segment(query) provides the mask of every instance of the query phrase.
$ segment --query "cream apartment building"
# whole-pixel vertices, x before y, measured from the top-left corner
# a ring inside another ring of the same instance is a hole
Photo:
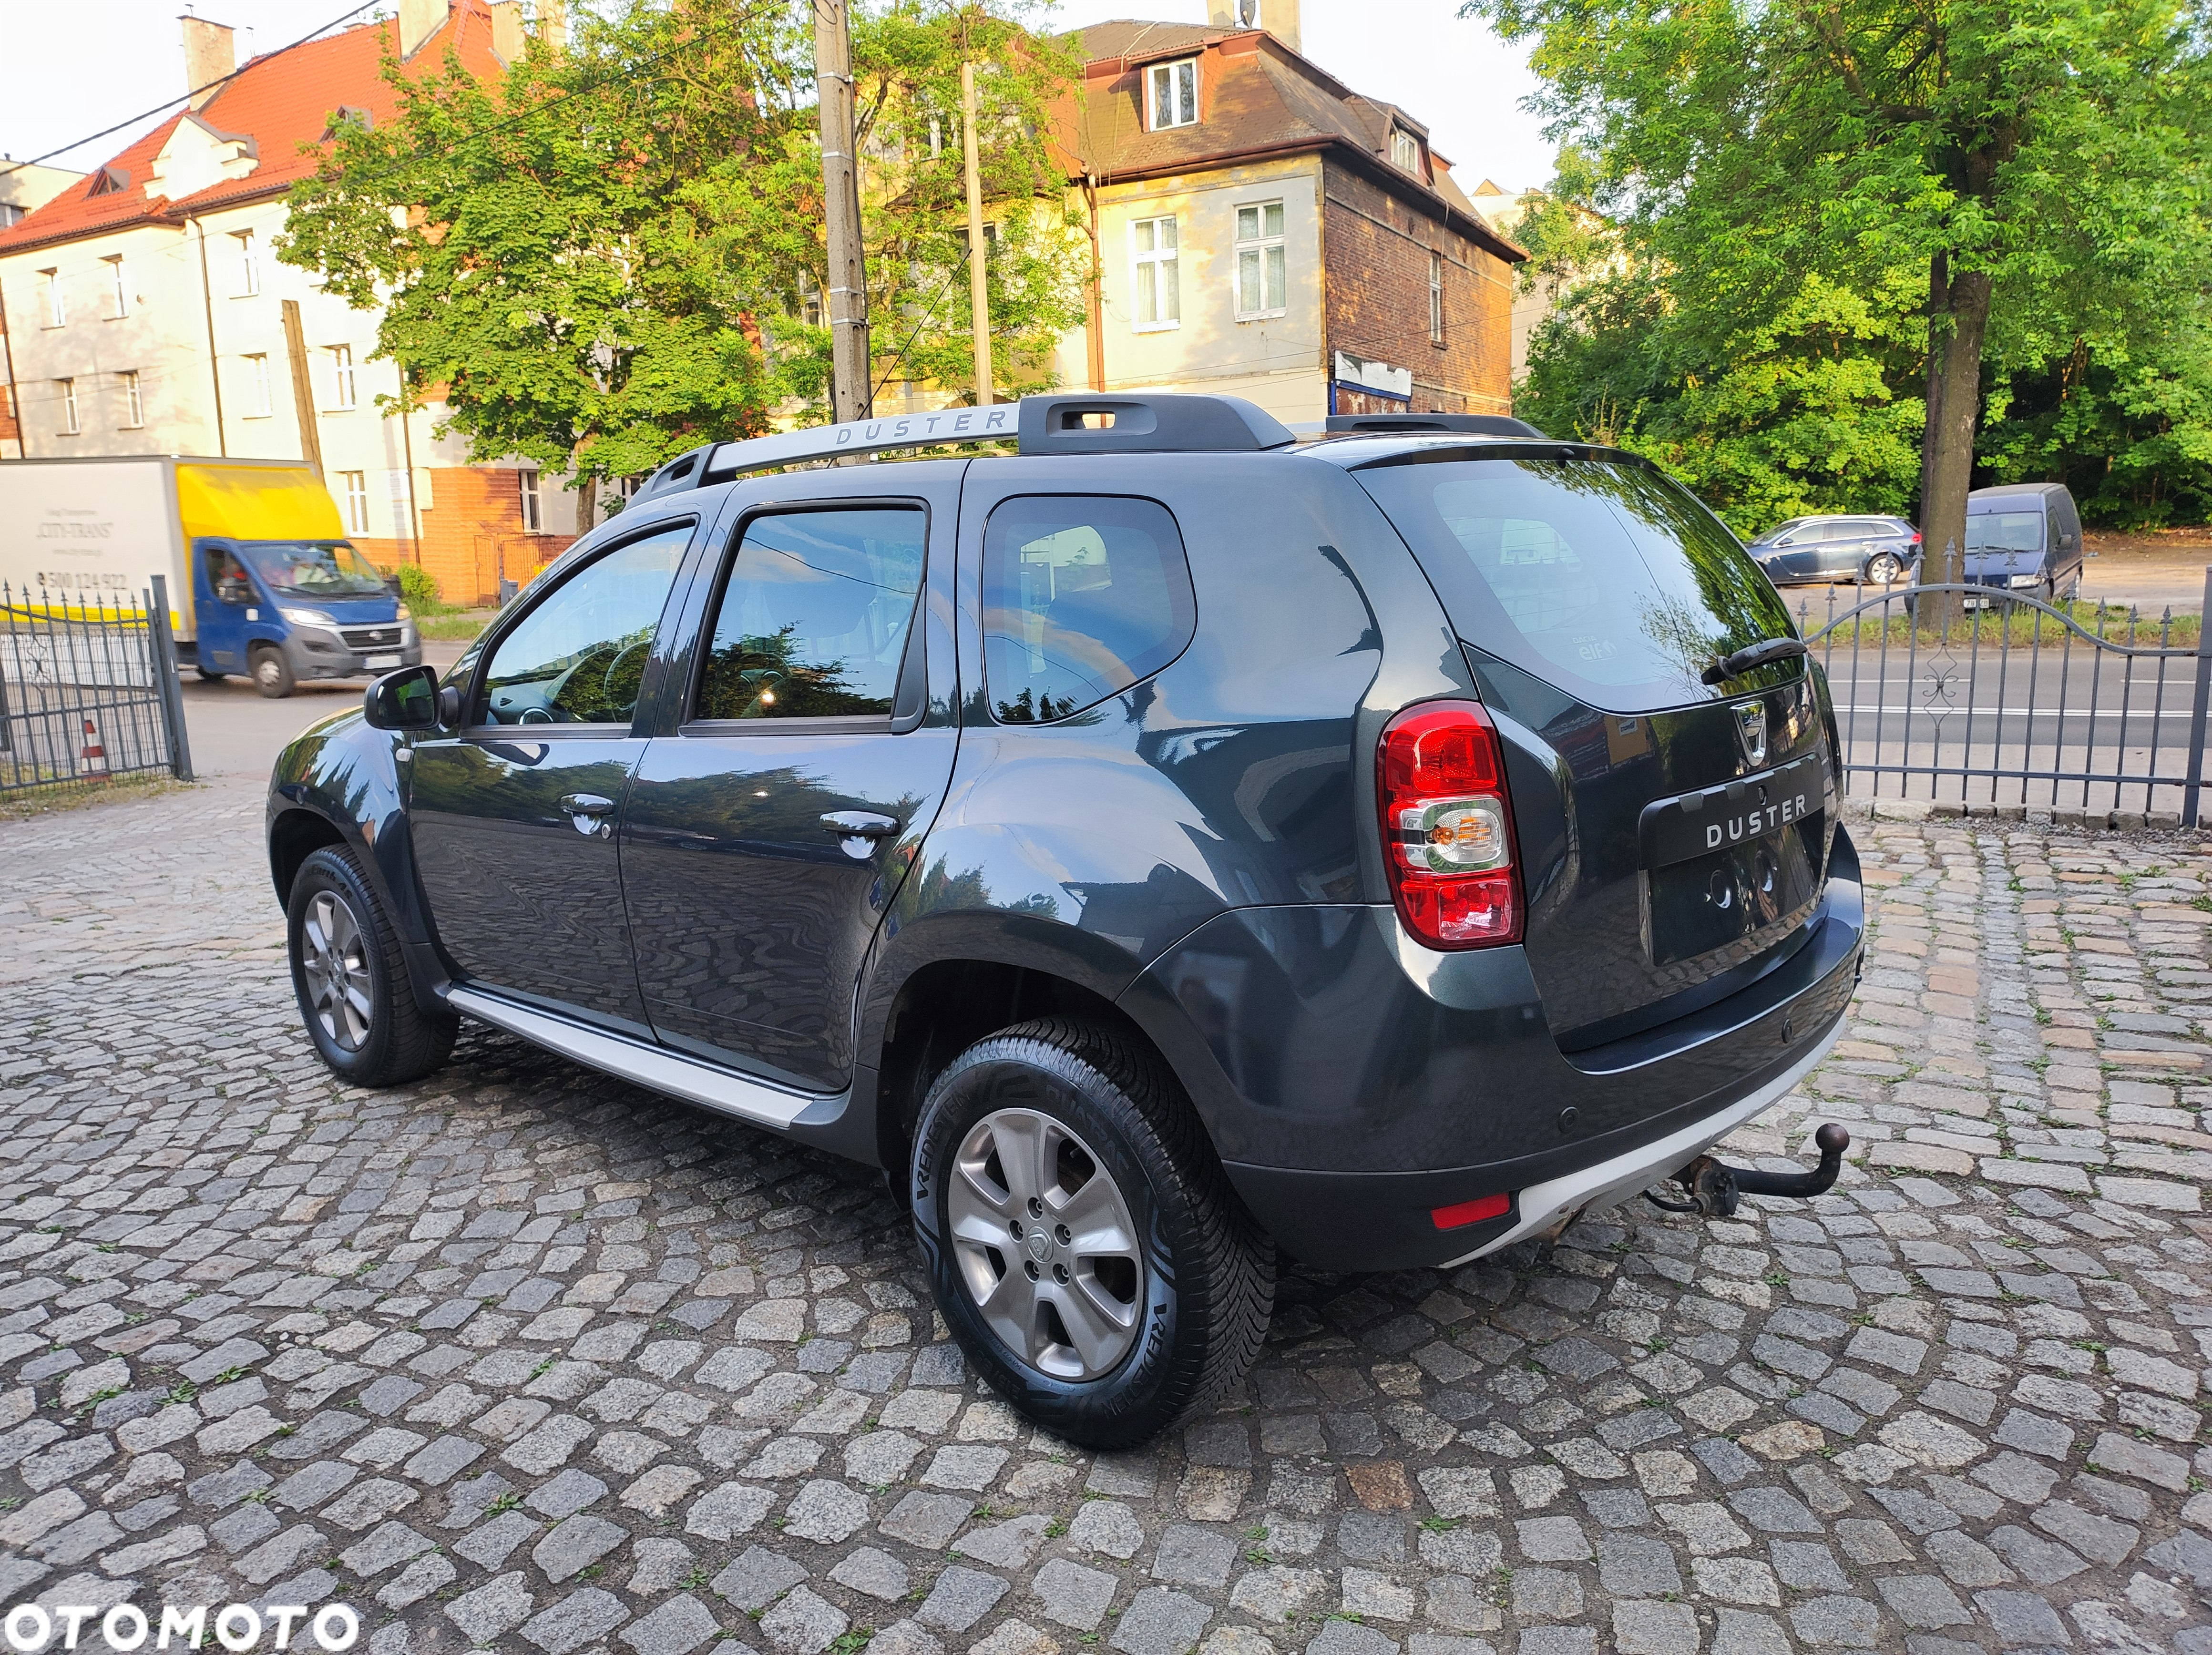
[[[396,105],[378,71],[380,52],[396,46],[404,61],[436,64],[450,45],[473,71],[491,76],[523,47],[520,6],[474,0],[402,0],[399,15],[234,66],[229,29],[193,16],[183,20],[190,106],[0,233],[0,292],[22,456],[44,458],[165,452],[317,461],[350,537],[383,567],[422,562],[452,602],[488,601],[505,581],[525,580],[575,536],[578,494],[526,464],[470,465],[462,442],[433,434],[442,410],[434,403],[404,419],[385,414],[376,399],[401,391],[394,364],[371,361],[379,318],[322,290],[314,275],[276,259],[289,186],[316,164],[301,148],[326,140],[337,121],[391,118]]]

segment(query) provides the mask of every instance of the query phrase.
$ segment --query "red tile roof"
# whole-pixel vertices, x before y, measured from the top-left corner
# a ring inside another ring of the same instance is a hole
[[[398,95],[380,74],[382,55],[398,49],[398,21],[390,18],[253,58],[198,112],[180,111],[0,235],[0,254],[85,238],[136,223],[173,223],[185,215],[282,192],[319,165],[319,154],[301,152],[301,145],[320,146],[332,115],[342,106],[368,110],[376,122],[397,118]],[[149,198],[144,191],[157,157],[181,121],[192,118],[224,136],[250,140],[258,164],[245,177],[222,179],[181,199]],[[453,0],[447,22],[408,62],[410,76],[433,73],[442,66],[447,46],[456,47],[466,69],[481,78],[496,77],[501,67],[491,50],[492,18],[485,0]],[[125,175],[121,187],[93,193],[110,168]]]

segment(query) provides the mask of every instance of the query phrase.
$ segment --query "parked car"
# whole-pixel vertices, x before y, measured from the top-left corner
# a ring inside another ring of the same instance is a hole
[[[1921,552],[1921,534],[1905,519],[1891,516],[1820,515],[1785,520],[1748,546],[1749,554],[1776,586],[1842,582],[1887,585],[1911,579]]]
[[[1723,524],[1641,458],[1587,445],[1474,433],[1334,435],[1308,443],[1238,398],[1066,396],[770,437],[682,456],[532,585],[446,675],[403,670],[284,751],[271,778],[267,837],[306,1032],[335,1073],[368,1086],[416,1077],[445,1060],[462,1015],[793,1139],[882,1166],[905,1202],[945,1319],[979,1371],[1033,1418],[1085,1445],[1130,1444],[1237,1386],[1267,1330],[1277,1249],[1336,1271],[1449,1266],[1540,1234],[1673,1175],[1793,1087],[1837,1038],[1862,955],[1861,874],[1838,813],[1838,745],[1827,689],[1778,599]],[[747,474],[766,465],[1019,430],[1020,455]]]
[[[2029,592],[2050,602],[2069,600],[2078,592],[2084,558],[2081,528],[2075,501],[2062,483],[2009,484],[1976,490],[1969,494],[1961,581]],[[1933,569],[1923,579],[1938,578]]]

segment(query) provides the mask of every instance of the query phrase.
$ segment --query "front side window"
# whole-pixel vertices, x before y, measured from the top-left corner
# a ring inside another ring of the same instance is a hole
[[[1238,207],[1236,216],[1237,312],[1240,319],[1282,313],[1287,306],[1284,204],[1279,201]]]
[[[209,588],[219,602],[234,605],[246,605],[256,601],[253,587],[236,553],[220,544],[204,544],[200,550]]]
[[[333,391],[332,408],[340,410],[352,410],[356,405],[356,394],[355,368],[349,346],[339,345],[331,348]]]
[[[1179,656],[1194,634],[1195,605],[1185,549],[1167,509],[1151,500],[1119,497],[1038,496],[1009,499],[993,511],[986,529],[983,564],[985,687],[994,713],[1001,723],[1045,723],[1070,717],[1159,671]]]
[[[657,626],[693,529],[688,520],[622,545],[579,570],[536,607],[496,646],[486,671],[483,720],[495,725],[630,724]]]
[[[1194,124],[1197,120],[1197,60],[1188,59],[1152,66],[1148,76],[1148,99],[1150,105],[1150,128],[1156,130]]]
[[[1174,327],[1180,323],[1176,218],[1168,216],[1135,221],[1132,227],[1135,325],[1139,329]]]
[[[720,597],[693,713],[699,719],[732,720],[890,716],[924,570],[927,515],[920,507],[889,506],[817,510],[755,518],[745,526]]]

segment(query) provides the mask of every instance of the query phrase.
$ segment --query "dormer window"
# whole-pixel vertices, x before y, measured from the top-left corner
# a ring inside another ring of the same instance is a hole
[[[356,126],[365,132],[374,128],[374,113],[370,108],[342,104],[336,109],[321,136],[323,142],[337,139],[343,127],[349,125]]]
[[[1149,130],[1157,130],[1196,124],[1198,118],[1198,61],[1192,58],[1151,66],[1146,76]]]
[[[94,174],[87,194],[91,197],[103,196],[118,192],[126,187],[130,179],[128,170],[112,165],[100,167]]]
[[[1391,161],[1401,169],[1419,177],[1422,175],[1421,145],[1416,136],[1402,128],[1393,128],[1391,136]]]

